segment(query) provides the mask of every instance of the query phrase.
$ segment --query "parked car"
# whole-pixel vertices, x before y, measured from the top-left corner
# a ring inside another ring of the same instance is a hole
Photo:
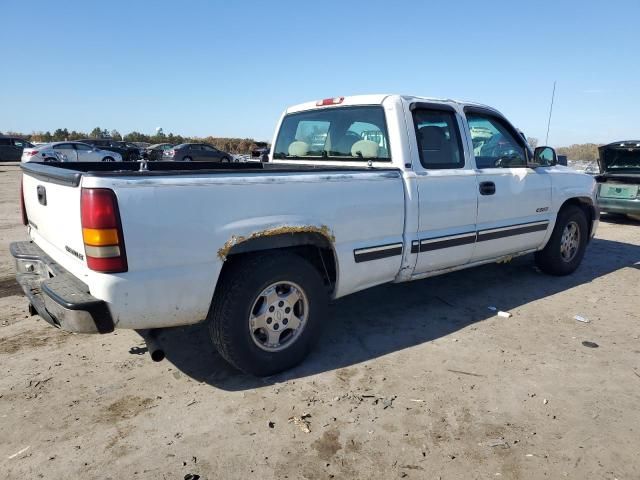
[[[136,161],[140,159],[142,149],[133,143],[128,142],[116,141],[112,139],[84,139],[79,141],[102,149],[119,153],[124,161]]]
[[[242,371],[265,376],[294,366],[306,356],[327,320],[327,301],[387,282],[405,282],[532,253],[539,268],[550,275],[569,275],[578,268],[598,224],[594,178],[556,164],[556,152],[547,146],[531,150],[507,119],[493,108],[468,103],[395,95],[368,95],[316,101],[288,108],[278,124],[269,163],[239,163],[216,169],[210,165],[167,163],[146,173],[130,163],[97,170],[83,164],[27,164],[23,166],[24,223],[38,226],[29,230],[32,241],[10,245],[17,264],[17,277],[35,312],[50,323],[71,332],[110,332],[117,328],[142,329],[149,340],[154,329],[207,321],[210,338],[221,355]],[[474,131],[480,131],[488,148],[474,141]],[[157,342],[148,340],[150,353],[158,352]]]
[[[54,162],[58,161],[69,162],[87,162],[104,161],[102,162],[123,161],[119,153],[100,149],[94,146],[79,142],[54,142],[36,147],[24,149],[22,156],[22,162]]]
[[[598,185],[598,203],[600,210],[608,213],[623,214],[637,218],[640,214],[640,140],[620,141],[599,147],[599,160],[600,174],[596,178]]]
[[[33,147],[33,144],[19,137],[0,136],[0,161],[20,161],[24,149]]]
[[[202,143],[183,143],[163,152],[163,160],[188,161],[227,162],[232,162],[233,160],[232,155],[223,151],[217,149],[210,145]]]
[[[149,145],[144,151],[144,154],[148,160],[153,161],[158,161],[163,159],[163,153],[168,150],[173,149],[174,145],[167,143],[163,143],[159,144]]]
[[[270,151],[269,146],[267,142],[255,142],[255,148],[251,152],[251,156],[250,154],[251,159],[263,162],[267,162]]]

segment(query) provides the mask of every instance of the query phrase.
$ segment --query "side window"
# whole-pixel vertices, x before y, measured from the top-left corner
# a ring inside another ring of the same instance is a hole
[[[11,145],[11,140],[8,138],[0,138],[0,145]]]
[[[202,150],[202,149],[201,145],[197,145],[193,144],[188,147],[189,150],[193,150],[198,151]]]
[[[472,140],[477,168],[499,168],[526,167],[527,162],[524,148],[510,128],[506,125],[499,118],[488,115],[473,113],[468,113],[467,118]]]
[[[73,145],[71,144],[65,143],[67,144],[58,144],[53,146],[53,149],[58,150],[73,150]]]
[[[441,110],[417,109],[413,112],[413,117],[421,163],[425,169],[455,169],[464,167],[464,156],[458,124],[454,112]]]
[[[14,146],[21,148],[26,148],[26,143],[28,143],[24,141],[19,139],[14,139],[13,142]]]
[[[92,150],[91,146],[83,144],[74,144],[77,151],[88,151]]]
[[[208,145],[204,145],[203,144],[202,149],[209,152],[214,152],[217,150],[212,147]]]

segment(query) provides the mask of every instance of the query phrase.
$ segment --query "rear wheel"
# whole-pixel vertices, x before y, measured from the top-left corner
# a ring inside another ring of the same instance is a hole
[[[224,275],[214,297],[208,319],[211,338],[219,353],[230,363],[244,372],[260,376],[275,374],[298,364],[306,357],[318,335],[322,323],[325,317],[328,300],[322,277],[314,267],[302,258],[291,253],[249,255],[233,261]]]
[[[107,156],[102,159],[103,162],[111,162],[115,161],[113,157]]]
[[[576,206],[570,204],[559,212],[554,230],[545,248],[535,254],[536,265],[544,272],[553,275],[562,276],[575,272],[582,260],[586,247],[588,236],[588,227],[586,215],[583,210]]]

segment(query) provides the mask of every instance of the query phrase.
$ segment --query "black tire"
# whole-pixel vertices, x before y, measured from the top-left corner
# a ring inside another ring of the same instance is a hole
[[[187,162],[191,162],[192,160],[193,159],[189,156],[186,156],[182,158],[182,161]]]
[[[585,251],[589,233],[586,213],[580,208],[573,205],[568,205],[559,212],[553,232],[547,244],[543,250],[536,252],[535,257],[536,265],[545,273],[557,276],[562,276],[571,274],[577,269],[583,258]],[[572,223],[577,226],[579,234],[578,245],[574,255],[570,258],[565,258],[561,251],[562,239],[566,228]]]
[[[228,157],[222,157],[220,161],[222,162],[220,163],[231,163],[231,159]]]
[[[113,157],[107,156],[102,159],[103,162],[113,162],[115,161]]]
[[[138,160],[139,159],[139,155],[133,152],[129,154],[127,158],[127,161],[133,162]]]
[[[298,255],[286,252],[276,253],[256,254],[233,260],[221,279],[215,294],[208,317],[210,335],[213,343],[222,357],[241,371],[258,376],[267,376],[286,370],[300,363],[307,355],[317,339],[327,311],[328,295],[321,276],[313,266]],[[293,282],[302,288],[308,302],[308,310],[303,328],[295,339],[280,351],[267,351],[259,347],[254,339],[256,335],[249,326],[249,320],[254,304],[264,290],[276,282]]]

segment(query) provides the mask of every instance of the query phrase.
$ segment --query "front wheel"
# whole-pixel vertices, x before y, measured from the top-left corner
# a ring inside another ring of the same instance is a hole
[[[192,158],[188,156],[184,156],[186,157],[183,157],[182,161],[187,162],[191,162],[192,160]]]
[[[258,376],[272,375],[295,366],[305,358],[319,335],[320,328],[325,318],[328,299],[322,277],[312,265],[299,256],[289,253],[251,255],[230,262],[214,297],[208,318],[211,339],[219,352],[226,360],[240,370]]]
[[[115,161],[113,157],[107,156],[102,159],[103,162],[113,162]]]
[[[553,275],[561,276],[571,274],[577,269],[581,262],[585,252],[588,236],[588,227],[586,215],[582,209],[576,206],[571,205],[564,208],[559,212],[553,232],[545,248],[535,254],[535,263],[543,272]]]

